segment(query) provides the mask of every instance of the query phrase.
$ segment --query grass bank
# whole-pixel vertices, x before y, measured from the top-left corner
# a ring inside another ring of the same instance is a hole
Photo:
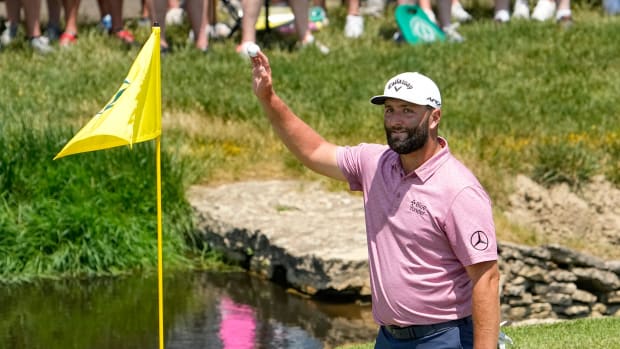
[[[620,185],[620,128],[616,93],[620,90],[620,63],[615,35],[620,31],[620,18],[606,17],[584,5],[575,10],[575,25],[566,31],[551,23],[516,21],[499,27],[489,16],[459,28],[467,40],[464,44],[398,45],[387,39],[396,28],[390,12],[383,18],[367,18],[365,36],[359,40],[342,40],[344,12],[338,8],[330,12],[331,25],[315,35],[332,50],[326,57],[312,47],[299,52],[290,49],[290,42],[262,37],[261,43],[271,60],[276,89],[297,113],[332,142],[343,144],[384,141],[381,110],[367,102],[369,97],[380,92],[389,77],[403,71],[420,71],[436,79],[443,93],[444,117],[440,131],[449,141],[454,153],[473,169],[490,192],[501,215],[513,175],[522,172],[545,184],[563,181],[576,186],[598,173]],[[105,104],[121,83],[138,51],[122,49],[115,40],[102,36],[93,25],[83,24],[78,46],[42,57],[33,53],[26,45],[18,42],[0,52],[0,280],[59,275],[95,275],[150,269],[156,266],[153,149],[150,144],[74,156],[56,161],[51,160],[73,134]],[[291,157],[272,133],[252,93],[249,64],[235,54],[236,40],[213,42],[208,56],[195,51],[186,42],[187,25],[168,30],[174,52],[162,60],[164,191],[164,216],[167,265],[182,267],[193,264],[197,247],[193,246],[191,212],[182,195],[189,184],[210,184],[254,178],[294,177],[320,180]],[[147,38],[150,29],[135,28],[139,41]],[[500,220],[503,229],[519,230]],[[335,189],[345,189],[345,185],[329,183]],[[475,11],[490,11],[483,6]]]
[[[542,348],[555,349],[609,348],[607,349],[614,349],[620,348],[620,318],[605,318],[601,319],[584,319],[546,324],[507,327],[502,330],[513,340],[514,345],[507,347],[511,349],[538,349]],[[374,343],[367,343],[365,344],[355,344],[342,346],[335,349],[370,349],[374,348]]]

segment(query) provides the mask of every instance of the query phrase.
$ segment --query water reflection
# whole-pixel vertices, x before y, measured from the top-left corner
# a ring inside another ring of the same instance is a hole
[[[207,348],[218,349],[300,348],[304,349],[329,348],[346,343],[371,341],[374,337],[376,327],[372,320],[369,307],[349,304],[331,304],[316,302],[290,294],[272,283],[241,273],[182,273],[166,277],[164,281],[165,309],[165,330],[166,348],[189,349]],[[30,285],[0,287],[0,348],[23,349],[44,348],[49,349],[158,348],[157,301],[156,278],[134,277],[80,281],[42,282]]]

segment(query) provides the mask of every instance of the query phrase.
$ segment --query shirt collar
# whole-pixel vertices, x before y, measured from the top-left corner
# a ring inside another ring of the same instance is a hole
[[[441,146],[441,150],[435,154],[418,168],[408,175],[411,176],[417,176],[422,182],[426,182],[441,166],[449,157],[450,153],[447,140],[441,137],[438,137],[438,141]],[[395,156],[393,161],[392,167],[397,170],[402,172],[403,171],[398,154],[394,152],[393,153]]]

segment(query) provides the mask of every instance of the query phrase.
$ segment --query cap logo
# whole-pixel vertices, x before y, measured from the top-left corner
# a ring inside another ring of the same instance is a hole
[[[406,87],[408,88],[406,89],[412,89],[413,87],[408,81],[400,79],[395,79],[394,81],[390,82],[387,88],[388,89],[392,89],[390,88],[394,87],[395,91],[398,92],[402,86],[398,87],[395,86],[398,85],[402,85]]]
[[[441,106],[441,103],[439,101],[432,97],[427,97],[427,101],[429,101],[435,105],[440,106]]]

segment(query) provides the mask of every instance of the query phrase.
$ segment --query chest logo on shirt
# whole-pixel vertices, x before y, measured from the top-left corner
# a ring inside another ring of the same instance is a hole
[[[470,242],[473,248],[480,251],[486,250],[489,244],[489,240],[486,234],[482,231],[477,231],[472,234],[470,238]]]
[[[412,199],[409,205],[409,211],[410,211],[419,215],[422,216],[426,213],[427,209],[427,207],[422,203],[421,202],[414,199],[413,201]]]

